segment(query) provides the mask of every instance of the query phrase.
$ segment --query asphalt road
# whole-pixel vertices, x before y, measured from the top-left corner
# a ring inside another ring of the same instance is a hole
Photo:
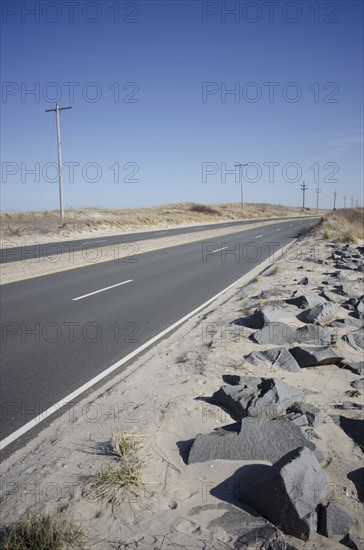
[[[85,250],[92,249],[92,247],[102,247],[128,243],[132,243],[142,240],[147,240],[169,236],[200,232],[202,231],[247,225],[267,221],[272,221],[271,217],[266,219],[246,220],[240,220],[231,222],[210,224],[198,226],[176,228],[133,233],[129,234],[123,234],[107,237],[97,237],[86,239],[73,240],[29,245],[24,245],[12,246],[10,241],[7,246],[0,250],[0,263],[15,262],[28,259],[45,257],[59,255],[63,253],[72,253]],[[303,219],[301,218],[293,217],[289,219]]]
[[[2,323],[1,372],[1,439],[6,438],[40,415],[47,409],[133,351],[241,277],[280,248],[299,236],[315,223],[314,219],[283,221],[206,241],[201,241],[155,251],[117,261],[111,261],[0,286]]]

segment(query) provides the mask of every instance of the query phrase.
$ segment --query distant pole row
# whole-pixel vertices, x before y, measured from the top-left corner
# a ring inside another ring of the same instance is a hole
[[[303,200],[302,207],[304,210],[305,206],[305,193],[308,188],[304,181],[300,186],[303,193]],[[319,195],[322,191],[319,186],[315,189],[315,193],[317,194],[316,203],[316,211],[318,211],[319,207]],[[337,209],[336,208],[336,199],[338,195],[337,190],[336,188],[333,194],[334,199],[333,206],[333,210]],[[344,208],[346,208],[347,199],[348,199],[347,195],[345,194],[343,198],[344,200]],[[351,200],[351,208],[353,208],[354,204],[354,198],[352,195]],[[359,207],[359,201],[357,197],[356,199],[355,203],[355,207]]]
[[[249,165],[249,163],[236,163],[235,166],[238,167],[239,165],[239,172],[241,203],[241,208],[243,214],[244,212],[244,206],[243,185],[242,168]],[[305,194],[308,188],[304,181],[300,184],[300,188],[302,192],[302,208],[305,209]],[[319,183],[315,191],[317,196],[316,201],[316,212],[319,208],[319,196],[322,192],[322,188],[321,190]],[[338,195],[336,187],[333,193],[334,200],[333,205],[333,210],[337,209],[336,208],[336,200]],[[344,197],[344,208],[346,208],[347,199],[349,199],[345,193]],[[351,208],[353,208],[354,202],[354,198],[352,195],[351,200]],[[356,198],[355,206],[358,207],[359,203],[358,198]]]

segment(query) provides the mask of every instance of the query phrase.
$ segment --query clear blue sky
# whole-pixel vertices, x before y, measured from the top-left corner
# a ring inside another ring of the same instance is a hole
[[[183,201],[211,203],[239,201],[238,173],[223,173],[235,169],[236,162],[251,163],[243,172],[246,201],[293,205],[301,203],[300,182],[308,185],[306,206],[316,206],[315,187],[321,185],[320,206],[333,207],[333,191],[338,190],[337,206],[344,206],[344,194],[363,205],[363,3],[359,1],[236,1],[219,2],[139,0],[135,2],[109,1],[2,1],[2,210],[40,210],[58,208],[58,179],[53,164],[57,161],[55,114],[44,111],[53,108],[58,93],[60,106],[72,106],[72,110],[61,112],[62,152],[64,166],[64,203],[66,207],[136,207]]]

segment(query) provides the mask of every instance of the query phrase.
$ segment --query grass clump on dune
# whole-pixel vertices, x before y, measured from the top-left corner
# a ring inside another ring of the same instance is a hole
[[[72,523],[61,515],[37,514],[32,514],[21,520],[5,526],[0,529],[0,550],[80,550],[84,549],[85,537],[80,527]]]
[[[323,230],[324,238],[332,240],[336,240],[339,242],[346,242],[357,243],[358,240],[364,240],[364,208],[348,208],[346,209],[340,209],[335,211],[323,219]]]
[[[117,504],[121,501],[129,499],[136,496],[143,485],[142,477],[143,469],[143,463],[137,459],[136,452],[139,446],[137,437],[133,434],[127,434],[123,432],[114,432],[111,441],[111,455],[116,458],[118,463],[106,466],[91,476],[87,483],[86,490],[87,495],[97,500],[104,501],[113,506]]]
[[[137,461],[123,461],[119,466],[109,466],[95,473],[89,486],[87,493],[96,500],[101,500],[114,506],[119,502],[126,499],[137,495],[137,491],[142,487],[142,464]]]

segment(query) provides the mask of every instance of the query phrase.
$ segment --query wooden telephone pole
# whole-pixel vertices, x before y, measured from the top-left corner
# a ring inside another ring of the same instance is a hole
[[[304,181],[302,185],[301,183],[301,189],[303,193],[303,203],[302,207],[304,210],[305,206],[305,192],[308,188],[308,187],[305,183]]]
[[[315,191],[317,195],[316,206],[316,211],[318,211],[319,199],[319,194],[322,192],[319,186],[319,183],[318,186]]]
[[[334,201],[333,210],[336,210],[336,203],[337,191],[336,188],[333,194],[334,198]]]
[[[57,135],[58,151],[58,163],[59,185],[59,189],[60,211],[60,218],[62,222],[64,218],[63,202],[63,198],[62,175],[62,169],[61,146],[61,142],[60,123],[60,119],[59,115],[60,111],[65,110],[72,109],[72,107],[66,107],[60,108],[57,103],[55,109],[45,110],[45,112],[55,112],[56,114]]]
[[[249,163],[244,164],[240,163],[236,163],[235,166],[239,166],[239,174],[241,193],[241,209],[243,214],[244,212],[244,206],[243,187],[243,175],[241,169],[242,168],[249,165],[247,164]]]

